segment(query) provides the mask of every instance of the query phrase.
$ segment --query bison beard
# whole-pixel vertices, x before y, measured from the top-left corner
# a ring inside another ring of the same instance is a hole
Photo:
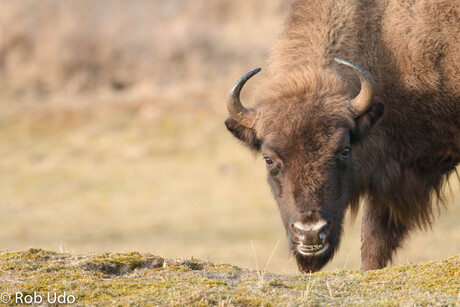
[[[298,266],[298,270],[303,273],[309,273],[318,271],[326,265],[330,261],[334,254],[336,249],[337,249],[338,245],[334,248],[330,248],[325,252],[320,255],[314,256],[305,256],[296,251],[294,246],[294,250],[290,249],[295,257]]]
[[[364,209],[361,242],[362,270],[384,268],[412,230],[429,227],[433,220],[435,204],[443,203],[442,190],[444,184],[460,162],[460,41],[460,2],[456,0],[427,1],[423,0],[294,0],[285,27],[271,53],[271,79],[263,84],[258,93],[256,106],[252,109],[245,108],[240,99],[240,92],[246,82],[261,70],[256,69],[242,76],[231,89],[227,98],[227,108],[230,115],[226,122],[227,129],[252,150],[262,155],[267,165],[268,181],[278,204],[282,220],[300,271],[307,272],[320,270],[333,256],[339,245],[342,229],[343,216],[348,208],[355,217],[360,203],[364,198]],[[328,243],[329,248],[314,253]]]

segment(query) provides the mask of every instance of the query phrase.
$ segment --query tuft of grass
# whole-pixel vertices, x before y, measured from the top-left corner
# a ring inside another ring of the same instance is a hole
[[[276,274],[266,274],[267,282],[261,288],[259,272],[225,264],[218,264],[196,259],[165,259],[149,254],[133,253],[107,253],[99,255],[82,255],[66,253],[59,253],[37,249],[30,249],[22,252],[8,251],[0,251],[0,293],[8,293],[12,295],[17,292],[30,294],[36,292],[43,296],[48,292],[65,293],[75,296],[77,305],[138,305],[142,304],[165,305],[273,306],[280,305],[364,305],[368,306],[383,305],[433,305],[442,306],[458,304],[458,298],[460,294],[460,255],[448,259],[367,272],[346,270],[295,276]]]
[[[255,250],[252,240],[250,242],[251,244],[254,257],[256,266],[256,271],[258,275],[259,279],[259,287],[263,287],[264,285],[264,277],[267,271],[267,269],[279,244],[280,241],[278,240],[269,258],[263,271],[259,271],[257,256]]]

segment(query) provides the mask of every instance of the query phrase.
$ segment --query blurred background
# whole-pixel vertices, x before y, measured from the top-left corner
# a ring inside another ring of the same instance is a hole
[[[258,66],[265,68],[270,47],[281,28],[287,9],[286,1],[280,0],[131,0],[0,0],[0,209],[0,249],[19,250],[35,247],[66,252],[85,253],[143,251],[166,257],[198,257],[255,269],[255,259],[263,270],[273,250],[274,254],[267,268],[270,272],[297,273],[295,261],[289,256],[283,228],[276,204],[266,183],[264,162],[241,146],[225,129],[223,123],[226,118],[225,96],[232,83],[242,74]],[[414,234],[396,259],[394,265],[453,256],[460,252],[460,194],[457,180],[452,180],[448,211],[442,211],[433,231]],[[358,269],[360,262],[360,219],[354,224],[346,223],[343,243],[337,255],[326,269]],[[263,72],[244,89],[243,98],[250,105],[254,88],[265,76]]]

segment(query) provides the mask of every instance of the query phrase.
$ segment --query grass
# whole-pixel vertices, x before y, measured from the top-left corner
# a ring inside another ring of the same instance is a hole
[[[117,0],[83,0],[76,2],[69,0],[40,0],[35,2],[0,0],[1,13],[0,18],[0,90],[23,97],[50,97],[57,93],[71,95],[112,91],[120,94],[131,93],[154,96],[176,92],[178,86],[182,89],[204,87],[233,78],[233,74],[241,74],[246,68],[261,65],[269,47],[281,24],[287,4],[281,0],[266,2],[258,0],[247,1],[197,0],[193,2],[178,0],[134,0],[129,2]]]
[[[460,255],[448,259],[367,272],[344,270],[336,270],[331,272],[292,276],[269,273],[261,285],[258,272],[227,264],[218,264],[198,259],[167,259],[149,254],[133,253],[108,253],[100,255],[91,255],[65,254],[37,249],[31,249],[22,252],[0,251],[0,293],[10,293],[14,298],[14,293],[19,292],[26,294],[36,293],[45,297],[48,292],[60,294],[73,295],[77,305],[172,305],[267,306],[290,305],[360,305],[365,306],[428,305],[446,306],[458,304],[460,292]]]

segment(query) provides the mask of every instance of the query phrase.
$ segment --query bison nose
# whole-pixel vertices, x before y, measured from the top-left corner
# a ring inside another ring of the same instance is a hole
[[[320,244],[325,242],[326,237],[327,233],[327,230],[329,223],[321,218],[319,221],[312,223],[306,223],[296,222],[290,225],[290,231],[294,240],[298,243],[303,244]]]

